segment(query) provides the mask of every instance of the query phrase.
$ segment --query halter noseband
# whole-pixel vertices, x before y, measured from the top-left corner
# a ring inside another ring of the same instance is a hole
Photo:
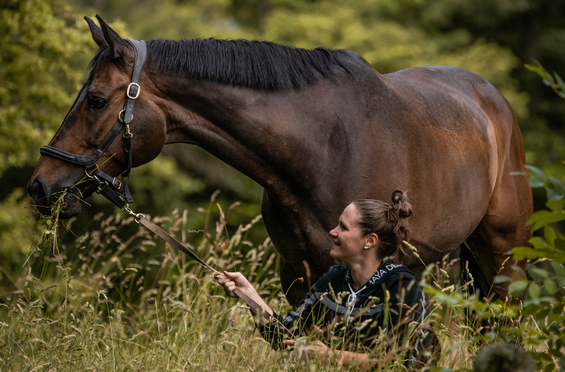
[[[133,135],[130,131],[130,124],[133,118],[133,110],[134,104],[140,93],[139,79],[141,71],[145,62],[147,54],[146,45],[144,41],[125,39],[133,48],[135,52],[134,64],[131,81],[126,91],[126,101],[123,109],[118,115],[118,119],[111,128],[93,153],[87,156],[77,155],[61,150],[49,145],[43,146],[40,150],[40,154],[81,166],[85,167],[85,172],[88,177],[95,179],[98,183],[98,188],[97,192],[101,194],[121,209],[128,204],[133,202],[127,183],[129,179],[129,175],[132,165],[132,139]],[[125,132],[122,136],[124,144],[124,150],[127,155],[127,169],[121,174],[123,182],[120,182],[116,177],[112,177],[101,171],[96,163],[114,140],[122,129],[125,126]]]

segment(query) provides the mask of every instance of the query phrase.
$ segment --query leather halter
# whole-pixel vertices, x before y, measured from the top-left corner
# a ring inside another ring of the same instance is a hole
[[[144,41],[125,39],[133,48],[135,52],[134,65],[131,80],[126,92],[126,101],[123,109],[118,115],[118,119],[102,140],[96,149],[92,154],[85,156],[73,154],[56,148],[50,145],[44,146],[40,149],[40,154],[84,167],[87,177],[95,179],[98,183],[98,188],[97,192],[101,194],[121,209],[133,201],[127,184],[132,166],[132,141],[133,135],[130,131],[130,124],[133,118],[133,112],[134,104],[140,93],[139,78],[147,56],[147,49]],[[124,144],[124,150],[127,155],[127,168],[122,174],[122,183],[116,177],[112,177],[101,171],[96,163],[125,126],[125,131],[122,136]]]

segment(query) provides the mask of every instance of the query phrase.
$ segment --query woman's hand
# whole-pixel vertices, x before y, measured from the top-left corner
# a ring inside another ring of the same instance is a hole
[[[331,351],[324,343],[319,340],[315,340],[314,342],[309,342],[308,338],[302,338],[297,340],[285,340],[284,344],[290,347],[294,347],[294,349],[299,360],[303,360],[306,361],[315,357],[318,356],[328,355]]]
[[[313,342],[309,342],[308,338],[304,337],[296,340],[285,340],[284,343],[290,347],[294,347],[295,356],[301,361],[306,362],[311,359],[317,357],[326,362],[332,359],[330,357],[340,360],[344,367],[354,364],[358,366],[361,371],[368,371],[373,367],[375,363],[370,361],[368,354],[362,353],[358,353],[347,351],[337,350],[333,350],[319,340]]]
[[[264,301],[259,295],[255,289],[247,279],[239,272],[229,272],[225,271],[222,273],[217,271],[214,275],[218,282],[223,288],[226,294],[231,297],[237,297],[234,292],[237,289],[250,298],[256,304],[246,303],[250,306],[249,309],[253,315],[261,314],[262,311],[266,311],[268,314],[273,315],[273,311]],[[263,316],[261,319],[265,319]]]
[[[245,294],[249,295],[255,290],[250,283],[241,273],[237,272],[229,272],[225,271],[222,273],[217,271],[214,275],[218,282],[223,288],[227,295],[233,297],[237,297],[234,293],[234,289],[238,289]]]

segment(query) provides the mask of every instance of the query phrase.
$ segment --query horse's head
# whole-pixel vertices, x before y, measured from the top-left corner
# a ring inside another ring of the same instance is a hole
[[[135,50],[131,43],[123,39],[98,16],[101,27],[96,26],[92,20],[86,18],[94,40],[100,48],[93,61],[91,73],[58,131],[52,139],[40,158],[27,189],[41,212],[46,213],[50,210],[47,207],[54,203],[64,188],[68,190],[64,199],[66,207],[61,217],[66,218],[79,214],[81,210],[81,199],[88,197],[100,184],[87,176],[86,172],[92,175],[97,168],[111,177],[116,177],[128,168],[128,157],[126,153],[124,134],[128,137],[127,133],[125,113],[126,92],[135,96],[137,89],[130,90],[130,86],[135,58]],[[165,118],[157,103],[158,92],[144,69],[139,78],[140,93],[135,100],[134,116],[129,127],[132,135],[131,142],[132,166],[138,166],[148,162],[158,155],[165,143]],[[85,165],[97,150],[100,156],[94,163]],[[108,143],[107,148],[99,148],[105,138]],[[107,134],[112,131],[116,133],[115,137],[108,139]],[[64,155],[58,157],[58,150]],[[79,182],[86,179],[90,182]]]

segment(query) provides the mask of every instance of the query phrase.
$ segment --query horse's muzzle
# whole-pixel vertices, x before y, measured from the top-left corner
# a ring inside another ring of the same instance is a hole
[[[56,191],[54,192],[48,187],[39,175],[28,184],[28,192],[35,202],[35,205],[38,211],[43,215],[51,215],[51,207],[61,193]],[[65,208],[59,216],[64,219],[78,215],[81,210],[81,205],[79,197],[75,194],[79,191],[75,189],[65,194],[64,199]],[[57,188],[59,191],[63,188]]]
[[[35,202],[36,207],[41,214],[46,215],[50,214],[50,210],[49,206],[50,204],[47,197],[46,185],[40,177],[36,177],[34,180],[29,183],[27,188],[29,194]]]

